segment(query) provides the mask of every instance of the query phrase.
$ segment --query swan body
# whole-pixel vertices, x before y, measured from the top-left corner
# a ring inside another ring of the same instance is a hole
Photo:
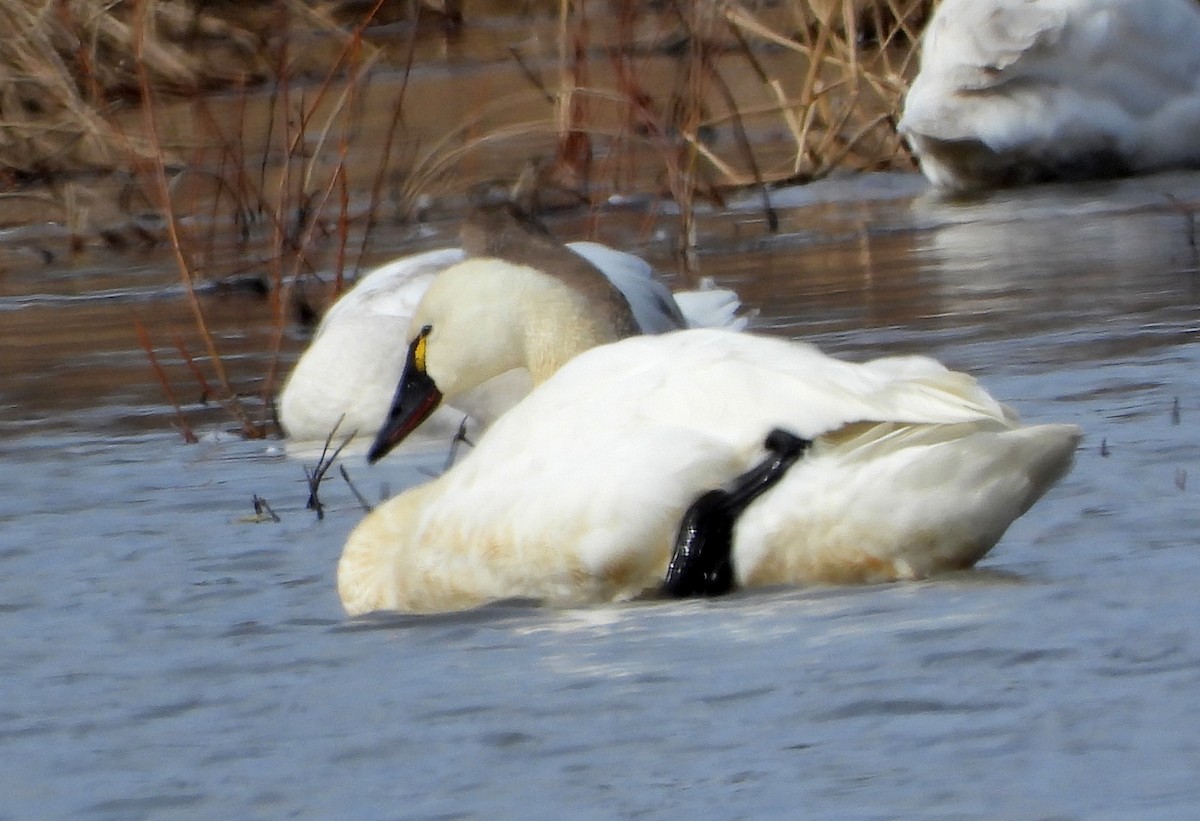
[[[736,583],[743,586],[912,579],[974,564],[992,547],[1010,524],[1068,470],[1081,432],[1071,425],[1025,426],[970,378],[923,357],[892,357],[856,364],[829,357],[809,345],[719,330],[683,330],[659,336],[639,336],[589,349],[566,362],[486,432],[473,451],[441,477],[394,497],[366,517],[349,536],[338,566],[338,592],[348,614],[380,610],[430,612],[463,609],[506,597],[528,597],[559,605],[624,600],[659,587],[682,516],[696,498],[760,462],[766,433],[778,427],[813,441],[807,452],[737,520],[731,550]],[[476,347],[494,351],[511,343],[484,328]],[[426,341],[429,360],[450,338],[434,329]],[[440,367],[474,354],[443,353]]]
[[[371,438],[384,422],[402,372],[412,318],[422,297],[440,272],[466,260],[469,252],[458,247],[406,256],[371,271],[327,310],[310,344],[295,365],[279,398],[279,420],[291,440],[324,441],[336,425],[339,435],[356,432]],[[727,326],[739,327],[746,321],[736,316],[740,303],[733,291],[711,288],[674,294],[657,278],[651,266],[639,257],[592,242],[578,242],[558,247],[568,258],[568,265],[580,259],[591,277],[605,276],[628,307],[634,322],[625,333],[657,333],[683,327]],[[441,407],[421,429],[426,434],[448,436],[457,430],[466,413],[484,427],[531,390],[529,374],[519,369],[502,374],[455,397],[454,405]],[[504,264],[490,257],[472,260],[477,265]]]
[[[899,130],[913,148],[923,172],[938,187],[961,190],[1061,179],[1105,177],[1177,167],[1200,167],[1200,5],[1193,0],[943,0],[923,34],[921,67],[908,93]]]

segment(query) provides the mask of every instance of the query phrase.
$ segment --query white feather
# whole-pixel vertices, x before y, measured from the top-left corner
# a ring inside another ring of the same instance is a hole
[[[936,185],[951,189],[1151,171],[1167,167],[1200,165],[1200,8],[1194,0],[943,0],[923,34],[921,67],[907,95],[899,128],[917,154],[923,172]]]
[[[369,442],[385,419],[402,372],[411,331],[410,324],[418,304],[438,273],[466,258],[461,249],[449,248],[403,257],[371,271],[329,308],[309,345],[295,365],[281,393],[278,406],[280,422],[291,440],[322,442],[337,425],[339,436],[357,431],[359,441]],[[642,333],[658,333],[683,327],[727,326],[740,328],[745,322],[736,316],[740,302],[732,291],[712,288],[673,295],[647,262],[634,255],[591,242],[577,242],[566,246],[591,262],[613,282],[627,300]],[[528,393],[532,383],[526,371],[501,374],[486,384],[456,396],[454,406],[443,406],[422,427],[423,433],[440,437],[450,437],[467,414],[484,427]]]
[[[893,357],[858,365],[828,357],[808,345],[719,330],[687,330],[654,337],[636,337],[591,349],[570,361],[497,422],[467,457],[442,477],[390,500],[367,517],[351,534],[338,567],[339,592],[348,613],[387,609],[423,612],[464,608],[506,597],[531,597],[561,604],[626,599],[660,584],[683,512],[694,499],[759,462],[766,433],[778,426],[818,441],[778,484],[748,508],[736,528],[733,557],[738,579],[744,585],[913,578],[973,564],[1000,538],[1007,526],[1068,470],[1080,433],[1070,425],[1019,426],[1012,414],[968,377],[923,357]]]

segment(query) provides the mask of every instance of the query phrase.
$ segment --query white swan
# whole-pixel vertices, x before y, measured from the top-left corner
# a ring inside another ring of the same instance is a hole
[[[418,303],[438,273],[471,256],[523,259],[558,277],[572,271],[577,283],[599,280],[594,289],[609,288],[601,273],[622,293],[636,324],[622,333],[657,333],[683,327],[725,326],[740,327],[746,321],[735,316],[740,304],[732,290],[709,288],[672,294],[643,259],[594,242],[577,242],[564,246],[507,208],[490,207],[477,210],[463,223],[463,248],[442,249],[401,258],[371,271],[327,310],[311,342],[293,368],[279,397],[279,420],[290,440],[323,441],[336,426],[340,434],[355,432],[373,438],[385,419],[404,365],[404,352],[410,337],[410,323]],[[456,397],[455,407],[442,407],[422,429],[429,434],[450,436],[467,413],[485,426],[531,390],[529,374],[517,369]]]
[[[762,466],[764,437],[778,427],[814,441],[810,448],[736,522],[731,549],[734,581],[740,586],[912,579],[976,563],[1012,522],[1068,470],[1081,432],[1072,425],[1023,426],[970,378],[922,357],[893,357],[856,365],[828,357],[809,345],[719,330],[685,330],[658,336],[634,337],[579,353],[499,420],[463,460],[436,480],[401,493],[367,516],[349,536],[338,566],[338,592],[348,614],[385,610],[428,612],[467,608],[505,597],[529,597],[560,605],[628,599],[661,585],[685,511],[701,495]],[[431,311],[412,366],[428,365],[423,377],[437,383],[456,370],[458,389],[507,366],[536,328],[505,335]]]
[[[960,190],[1059,179],[1106,177],[1184,166],[1200,166],[1200,6],[1193,0],[942,0],[923,35],[921,67],[908,93],[899,129],[917,155],[922,172],[938,187]]]

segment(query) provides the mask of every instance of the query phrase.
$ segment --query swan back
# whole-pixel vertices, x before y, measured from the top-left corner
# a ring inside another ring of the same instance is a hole
[[[951,371],[935,360],[919,356],[895,356],[858,364],[829,356],[810,344],[717,329],[695,329],[656,337],[640,336],[579,355],[555,380],[554,389],[535,394],[521,415],[529,419],[557,416],[578,403],[589,407],[588,418],[616,426],[625,415],[664,424],[683,423],[716,438],[729,438],[733,431],[744,431],[739,446],[756,453],[766,432],[779,426],[809,440],[857,421],[945,424],[986,419],[1008,426],[1016,421],[1013,412],[994,399],[969,375]]]

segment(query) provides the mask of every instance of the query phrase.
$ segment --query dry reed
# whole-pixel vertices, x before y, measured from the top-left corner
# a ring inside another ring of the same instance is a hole
[[[520,143],[535,145],[522,173],[507,180],[532,200],[566,189],[576,200],[597,205],[613,194],[647,193],[666,196],[681,209],[679,236],[686,249],[694,241],[692,217],[697,199],[719,200],[725,190],[816,180],[836,170],[913,169],[912,159],[894,129],[901,99],[915,68],[915,47],[921,25],[935,3],[926,0],[793,0],[776,4],[670,1],[662,7],[626,0],[603,4],[560,0],[558,10],[558,81],[540,76],[518,51],[515,55],[530,90],[487,100],[415,159],[403,190],[406,201],[461,191],[461,167],[473,157],[513,150]],[[545,99],[545,115],[535,119],[505,119],[499,112],[527,110],[537,99]],[[768,223],[774,220],[764,195]],[[540,146],[552,140],[550,153]]]
[[[193,360],[179,341],[194,377],[228,409],[246,436],[265,436],[272,420],[243,406],[196,293],[199,278],[241,273],[261,277],[275,321],[268,372],[260,381],[261,407],[270,410],[285,327],[297,305],[323,304],[341,292],[346,273],[365,257],[389,192],[401,219],[429,200],[461,198],[481,182],[471,167],[508,169],[496,182],[512,188],[532,206],[565,193],[569,201],[598,207],[616,193],[664,196],[678,205],[680,251],[692,249],[697,206],[734,188],[757,188],[770,225],[769,186],[816,179],[840,168],[867,170],[913,166],[894,129],[899,103],[914,69],[915,42],[932,0],[785,0],[779,3],[608,0],[542,0],[556,20],[556,70],[546,77],[544,55],[512,52],[527,86],[478,101],[459,123],[425,145],[404,138],[407,84],[419,33],[414,26],[407,51],[385,55],[365,35],[387,1],[357,3],[352,25],[339,24],[335,4],[287,0],[193,6],[180,1],[0,0],[0,24],[14,34],[0,43],[0,181],[53,180],[78,171],[117,170],[129,177],[129,189],[159,212],[206,356]],[[358,131],[374,73],[388,58],[402,78],[381,144],[361,144]],[[316,76],[299,77],[308,69],[293,37],[314,30],[335,44]],[[448,1],[444,19],[470,27],[472,5]],[[268,97],[267,134],[259,135],[247,109]],[[183,111],[192,131],[184,139],[163,132]],[[200,91],[234,88],[218,106]],[[121,107],[140,105],[141,119],[118,119]]]
[[[277,364],[296,282],[319,267],[312,257],[318,246],[334,244],[335,287],[340,286],[349,237],[350,207],[348,174],[345,164],[351,147],[350,128],[361,90],[378,52],[363,43],[362,30],[385,0],[377,0],[359,25],[344,35],[341,49],[316,89],[307,86],[298,102],[288,70],[281,68],[271,91],[272,107],[279,106],[261,158],[247,156],[243,120],[224,131],[220,116],[209,110],[202,98],[195,102],[194,113],[218,139],[218,170],[209,172],[217,185],[210,201],[181,199],[172,184],[182,177],[171,173],[164,161],[134,164],[146,196],[163,216],[167,239],[206,354],[202,362],[210,368],[217,388],[211,388],[197,361],[183,351],[194,380],[227,409],[246,438],[268,436],[275,422],[272,401],[278,376]],[[245,406],[225,366],[216,337],[210,330],[197,291],[201,271],[221,268],[217,258],[230,249],[219,234],[233,224],[241,238],[232,251],[239,265],[248,264],[270,301],[274,330],[268,351],[268,368],[260,387],[262,412],[256,416]],[[161,98],[147,71],[138,74],[143,138],[150,144],[152,158],[168,156],[161,135]],[[279,39],[276,54],[281,67],[288,65],[289,37]],[[254,234],[257,255],[247,263],[243,258]],[[268,174],[268,152],[280,158]],[[291,6],[279,4],[281,14],[290,14]],[[331,165],[324,161],[331,151],[335,159]],[[195,220],[196,214],[206,212],[207,219]]]
[[[78,0],[0,0],[0,27],[6,34],[0,41],[0,165],[10,176],[43,178],[64,173],[111,168],[121,164],[129,147],[143,157],[151,150],[146,144],[126,141],[114,128],[106,114],[123,100],[136,96],[139,72],[149,76],[154,87],[188,94],[262,75],[257,41],[246,32],[180,2],[149,3],[150,15],[140,27],[134,20],[137,3]]]

